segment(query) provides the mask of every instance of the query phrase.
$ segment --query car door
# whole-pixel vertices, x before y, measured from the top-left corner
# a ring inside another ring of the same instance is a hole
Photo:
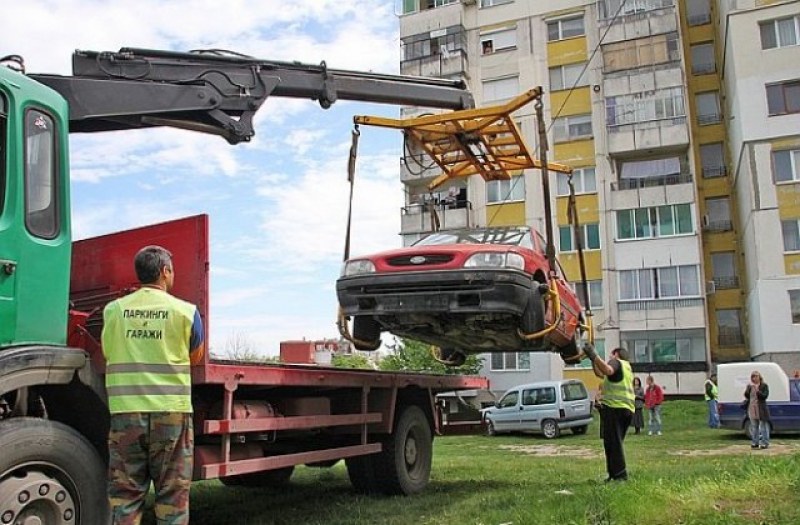
[[[493,423],[496,431],[514,431],[519,429],[520,419],[519,390],[513,390],[506,393],[497,404],[496,408],[492,409],[489,416]]]
[[[522,396],[521,413],[521,430],[535,431],[540,430],[542,421],[552,418],[557,419],[558,415],[556,395],[556,389],[552,386],[546,386],[532,388],[528,390],[523,390]]]
[[[568,420],[573,420],[582,419],[590,417],[591,408],[587,391],[582,382],[570,382],[562,385],[561,390],[563,402],[564,417]]]

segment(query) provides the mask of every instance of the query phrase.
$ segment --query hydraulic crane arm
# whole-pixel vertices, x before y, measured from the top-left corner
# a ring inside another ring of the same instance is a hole
[[[462,81],[329,69],[324,63],[317,65],[260,60],[247,56],[218,50],[183,52],[123,48],[116,52],[77,51],[73,54],[73,76],[30,74],[32,78],[54,89],[67,99],[70,110],[70,130],[76,132],[110,131],[157,126],[168,126],[220,135],[233,144],[250,140],[254,133],[252,120],[255,113],[269,96],[315,99],[327,110],[337,99],[449,109],[466,109],[474,106],[473,98]]]

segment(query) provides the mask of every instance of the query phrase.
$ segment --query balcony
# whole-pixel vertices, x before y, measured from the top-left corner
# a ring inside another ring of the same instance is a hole
[[[685,116],[667,118],[620,124],[607,124],[608,136],[608,148],[610,154],[631,153],[639,150],[661,148],[672,148],[689,145],[689,131]]]
[[[701,13],[687,16],[687,22],[689,26],[695,26],[707,24],[711,22],[711,17],[710,13]]]
[[[457,201],[449,204],[441,203],[432,204],[436,214],[430,212],[429,204],[414,204],[406,206],[401,209],[401,234],[422,233],[431,233],[437,230],[448,230],[473,227],[474,223],[474,213],[471,201]],[[434,229],[435,217],[438,217],[439,227]]]
[[[725,177],[727,174],[727,170],[725,166],[711,166],[705,167],[705,165],[702,169],[702,177],[705,179],[709,179]]]
[[[702,307],[704,303],[702,298],[682,298],[678,299],[655,299],[628,301],[618,301],[619,311],[639,311],[662,310],[673,310],[679,308],[683,308]]]
[[[691,71],[693,75],[698,75],[711,74],[716,72],[716,66],[714,62],[708,63],[696,63],[692,64]]]
[[[697,114],[697,123],[702,126],[705,125],[709,125],[718,123],[722,121],[722,114],[718,112],[713,113],[701,114]]]
[[[739,280],[738,276],[717,276],[713,277],[714,288],[717,290],[734,289],[739,287]]]
[[[654,177],[621,179],[611,183],[611,187],[612,191],[626,190],[683,184],[692,182],[692,175],[688,173],[665,175]]]
[[[467,78],[468,64],[467,53],[462,49],[456,50],[450,50],[442,53],[438,52],[430,55],[415,58],[401,61],[401,74],[428,77],[451,78]]]
[[[673,1],[663,1],[659,7],[654,1],[649,9],[641,7],[629,9],[624,8],[618,17],[614,18],[617,11],[616,5],[605,5],[607,2],[600,1],[598,11],[599,15],[598,25],[602,32],[609,28],[605,39],[607,43],[628,40],[644,36],[661,34],[677,30],[677,18]],[[613,22],[610,28],[608,27]]]
[[[400,178],[403,183],[426,181],[430,180],[442,174],[441,168],[433,162],[429,156],[421,154],[407,155],[400,159]]]
[[[718,340],[718,345],[722,347],[739,346],[744,346],[744,339],[743,335],[738,327],[719,327]]]
[[[710,233],[719,233],[731,231],[733,230],[732,220],[709,220],[704,224],[703,229],[704,231]]]

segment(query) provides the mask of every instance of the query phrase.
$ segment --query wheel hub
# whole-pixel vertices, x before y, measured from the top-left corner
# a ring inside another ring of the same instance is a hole
[[[76,504],[69,490],[57,479],[49,476],[43,472],[31,470],[22,472],[18,471],[10,473],[0,481],[0,525],[72,525],[76,524]]]
[[[416,440],[413,436],[409,436],[405,443],[404,453],[406,464],[411,465],[415,464],[417,460],[418,453]]]

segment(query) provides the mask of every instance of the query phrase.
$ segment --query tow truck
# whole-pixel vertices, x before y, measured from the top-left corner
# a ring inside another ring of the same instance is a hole
[[[0,523],[107,524],[106,477],[108,417],[99,339],[104,305],[136,288],[131,260],[141,245],[159,243],[171,251],[181,274],[173,293],[197,305],[208,327],[209,219],[203,215],[72,243],[70,222],[68,133],[139,129],[165,126],[219,135],[233,145],[253,138],[253,115],[272,96],[312,99],[325,109],[339,99],[450,109],[471,108],[473,99],[463,82],[337,70],[325,66],[268,61],[228,52],[178,52],[124,48],[116,52],[75,51],[72,75],[26,74],[21,57],[7,56],[0,70],[0,452]],[[438,431],[434,396],[441,391],[489,388],[486,378],[338,369],[329,367],[216,361],[206,355],[204,362],[192,368],[196,436],[194,479],[220,478],[225,484],[274,485],[287,482],[297,464],[328,467],[343,459],[355,490],[366,493],[413,494],[425,489],[430,476],[433,435]]]

